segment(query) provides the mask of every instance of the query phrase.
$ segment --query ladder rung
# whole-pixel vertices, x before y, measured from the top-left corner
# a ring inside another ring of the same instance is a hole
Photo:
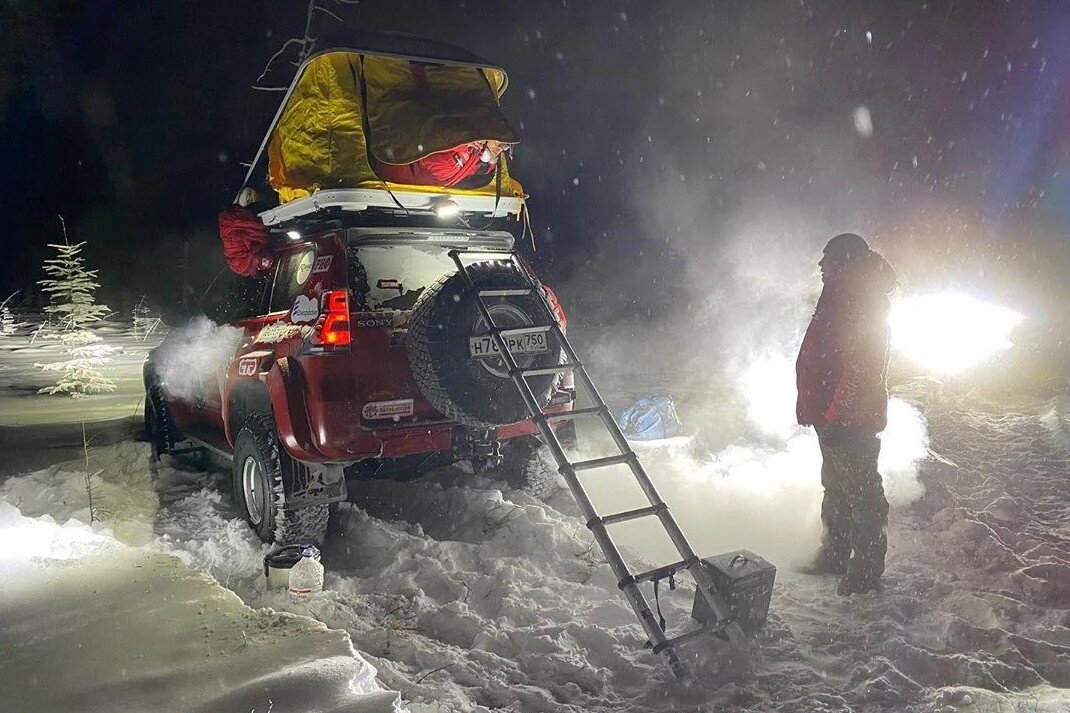
[[[481,297],[502,297],[525,296],[532,293],[532,289],[528,288],[523,289],[495,289],[479,290],[477,294]]]
[[[498,330],[500,335],[504,336],[513,336],[539,333],[548,331],[553,328],[548,325],[546,326],[541,326],[517,328],[505,329]]]
[[[594,522],[600,522],[604,525],[608,525],[615,524],[653,515],[666,508],[666,504],[662,504],[645,507],[611,514],[592,519],[586,524],[589,530]]]
[[[582,366],[578,363],[568,362],[569,363],[560,364],[556,366],[544,368],[530,369],[521,369],[516,372],[525,377],[554,374],[572,370]]]
[[[615,465],[626,464],[630,462],[634,454],[620,454],[617,455],[570,463],[573,470],[578,471],[587,470]]]
[[[636,575],[622,579],[618,584],[619,589],[631,583],[638,584],[647,581],[651,581],[664,578],[670,574],[686,569],[699,560],[697,556],[673,564],[667,565]]]
[[[676,647],[707,635],[712,635],[722,630],[729,624],[731,620],[721,620],[717,622],[682,634],[670,639],[668,639],[653,647],[653,653],[657,654],[666,649]]]
[[[475,251],[456,250],[451,253],[461,258],[467,258],[483,260],[497,260],[509,262],[513,262],[512,253],[507,252]]]
[[[575,409],[571,411],[550,414],[544,413],[543,415],[549,420],[555,421],[566,420],[571,420],[581,416],[593,414],[600,414],[609,407],[604,406],[598,406]]]

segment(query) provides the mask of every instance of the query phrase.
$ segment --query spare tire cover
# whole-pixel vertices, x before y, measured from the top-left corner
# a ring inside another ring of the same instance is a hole
[[[493,340],[476,301],[475,291],[458,272],[445,275],[426,289],[415,305],[406,342],[407,351],[413,375],[423,394],[434,407],[446,417],[471,427],[490,428],[527,419],[529,414],[517,388],[496,348],[488,349]],[[552,319],[538,294],[483,298],[498,329],[550,326]],[[562,345],[554,329],[522,336],[511,351],[521,369],[545,368],[563,363]],[[466,268],[477,290],[525,289],[532,286],[510,260],[474,263]],[[528,376],[527,381],[540,408],[548,405],[558,374]],[[482,353],[490,356],[472,356],[473,352]]]

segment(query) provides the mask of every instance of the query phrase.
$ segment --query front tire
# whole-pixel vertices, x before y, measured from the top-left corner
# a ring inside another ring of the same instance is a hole
[[[329,514],[329,504],[320,504],[297,508],[287,507],[283,476],[284,471],[291,475],[299,465],[279,444],[275,425],[271,417],[263,414],[252,414],[246,418],[236,437],[232,470],[233,497],[235,506],[246,521],[263,541],[280,545],[297,544],[322,544],[326,531]]]
[[[162,455],[171,452],[178,440],[181,440],[181,435],[176,427],[167,401],[160,386],[156,385],[149,388],[146,392],[144,410],[144,424],[146,436],[151,446],[151,458],[154,463],[159,461]]]

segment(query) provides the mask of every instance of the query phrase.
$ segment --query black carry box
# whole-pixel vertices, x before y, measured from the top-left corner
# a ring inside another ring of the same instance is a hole
[[[726,603],[730,616],[739,623],[745,633],[752,635],[757,631],[767,618],[776,571],[776,567],[751,551],[739,550],[706,558],[702,560],[713,582],[716,592]],[[691,616],[703,625],[711,623],[714,617],[705,599],[697,591]]]

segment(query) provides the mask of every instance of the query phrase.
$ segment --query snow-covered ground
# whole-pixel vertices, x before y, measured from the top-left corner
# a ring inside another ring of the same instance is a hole
[[[89,449],[97,504],[126,557],[171,562],[144,574],[166,592],[178,566],[206,573],[245,602],[248,625],[218,628],[232,664],[242,671],[261,643],[238,641],[250,628],[270,642],[289,638],[266,621],[307,632],[284,653],[303,661],[322,654],[355,676],[363,658],[378,671],[379,686],[399,692],[412,711],[552,711],[669,710],[982,712],[1070,710],[1070,503],[1066,486],[1070,450],[1070,398],[1007,409],[946,394],[934,383],[919,383],[902,395],[924,413],[932,455],[919,454],[908,407],[886,438],[886,484],[894,504],[884,593],[843,599],[835,595],[835,581],[791,571],[816,542],[817,479],[812,438],[796,433],[779,445],[742,442],[709,457],[685,441],[644,450],[641,456],[702,555],[746,545],[781,565],[769,621],[760,636],[752,672],[721,671],[716,646],[698,647],[691,662],[698,674],[691,682],[675,681],[663,663],[642,648],[643,636],[561,482],[540,468],[538,477],[477,478],[449,468],[412,483],[374,482],[353,487],[351,500],[334,515],[325,549],[326,591],[299,605],[265,587],[260,564],[266,549],[238,519],[223,488],[227,475],[169,460],[152,473],[145,445],[128,441]],[[83,460],[11,477],[2,485],[4,542],[14,542],[12,527],[87,519]],[[60,566],[48,563],[41,574],[95,583],[101,577],[97,551],[75,549]],[[687,582],[660,598],[669,626],[686,626],[693,592]],[[326,682],[299,689],[310,703],[286,709],[331,708],[341,675],[320,672]],[[659,562],[665,551],[640,530],[623,536],[633,562]],[[151,592],[113,582],[133,617],[152,609]],[[181,585],[162,613],[182,618],[199,598]],[[152,674],[194,685],[195,669],[163,666]],[[346,631],[359,654],[348,659],[332,631]],[[0,598],[0,618],[11,622],[11,598]],[[315,628],[311,619],[287,619],[268,610],[317,619],[330,629]],[[211,634],[199,641],[204,657],[212,651]],[[71,655],[67,665],[96,665]],[[203,606],[227,599],[220,589]],[[268,679],[281,682],[282,664]]]

